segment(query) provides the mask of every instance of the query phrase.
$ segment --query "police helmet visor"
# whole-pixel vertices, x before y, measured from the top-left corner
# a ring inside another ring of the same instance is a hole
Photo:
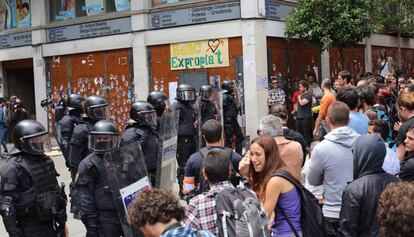
[[[32,154],[38,155],[46,153],[51,151],[52,150],[50,138],[48,133],[42,135],[26,138],[21,138],[22,140],[22,145],[21,149],[26,152]]]
[[[103,106],[96,107],[92,107],[89,109],[89,113],[88,116],[93,119],[100,120],[105,120],[109,118],[109,109],[107,105],[101,105]]]
[[[140,112],[139,115],[140,118],[143,123],[149,125],[156,126],[157,124],[157,116],[155,111],[150,111],[146,112]]]
[[[119,146],[120,139],[119,135],[99,134],[90,134],[89,137],[89,146],[88,144],[89,150],[90,150],[99,154],[103,154],[114,150],[118,148]]]
[[[212,93],[210,92],[212,91],[201,91],[200,94],[201,98],[204,99],[209,99],[210,98]]]
[[[188,90],[186,91],[182,91],[178,92],[179,99],[183,100],[184,101],[195,101],[195,91],[193,90]]]

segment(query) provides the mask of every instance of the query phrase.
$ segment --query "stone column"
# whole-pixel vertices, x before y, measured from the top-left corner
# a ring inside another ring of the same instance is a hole
[[[268,80],[267,76],[268,72],[267,65],[267,41],[264,16],[264,1],[241,0],[241,14],[243,19],[241,23],[242,27],[243,64],[244,90],[245,102],[246,134],[252,138],[257,136],[256,134],[259,124],[259,120],[268,113],[268,110],[266,101],[268,94]],[[259,18],[263,18],[263,20],[257,19]]]

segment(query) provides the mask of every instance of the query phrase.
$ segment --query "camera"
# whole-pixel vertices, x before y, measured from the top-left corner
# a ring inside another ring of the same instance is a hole
[[[53,99],[51,98],[47,98],[42,100],[41,100],[40,104],[42,107],[46,107],[51,104],[53,103]]]

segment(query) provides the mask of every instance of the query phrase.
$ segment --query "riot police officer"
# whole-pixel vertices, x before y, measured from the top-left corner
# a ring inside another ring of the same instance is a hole
[[[177,172],[177,177],[180,189],[179,193],[181,197],[183,197],[182,188],[186,163],[190,155],[196,152],[197,146],[196,140],[197,132],[196,128],[198,127],[197,122],[197,116],[193,105],[196,99],[195,90],[193,87],[187,84],[182,84],[177,87],[177,93],[176,102],[172,106],[172,110],[178,110],[179,112],[178,136],[177,141],[177,161],[178,165]]]
[[[233,94],[234,88],[234,83],[229,80],[224,80],[221,86],[223,91],[223,115],[224,121],[225,143],[225,147],[231,147],[233,140],[233,135],[236,135],[236,152],[242,155],[242,146],[244,138],[243,134],[237,120],[237,116],[240,109],[236,102],[235,98]]]
[[[123,236],[122,226],[117,212],[116,205],[113,198],[103,158],[104,154],[119,148],[120,135],[117,126],[112,122],[108,120],[102,120],[95,123],[92,127],[90,133],[89,149],[92,153],[82,160],[78,167],[79,175],[77,183],[79,189],[80,201],[80,205],[79,210],[82,221],[85,225],[87,232],[86,237],[105,236],[111,237]]]
[[[83,97],[77,94],[71,94],[67,101],[67,113],[59,122],[60,133],[62,137],[60,145],[60,148],[65,159],[65,163],[68,168],[70,168],[69,153],[69,145],[73,132],[75,126],[79,124],[81,120],[81,116],[83,112],[82,105],[81,103],[85,100]]]
[[[121,146],[133,143],[139,141],[143,152],[146,165],[151,182],[154,187],[155,183],[157,162],[158,146],[159,145],[158,132],[156,131],[157,121],[157,116],[156,112],[151,104],[147,102],[143,101],[137,101],[131,105],[130,112],[130,119],[135,122],[127,125],[125,132],[122,136],[121,142]]]
[[[147,102],[151,104],[155,110],[157,115],[157,127],[158,131],[160,127],[160,119],[164,112],[167,106],[166,100],[168,102],[166,95],[162,92],[158,91],[154,91],[150,93],[147,98]]]
[[[167,105],[166,104],[166,100],[168,99],[164,93],[159,91],[153,91],[148,95],[147,100],[147,102],[151,104],[155,110],[158,117],[161,117],[165,110]]]
[[[208,120],[213,119],[217,120],[217,116],[218,112],[215,105],[211,100],[210,102],[210,98],[212,94],[212,90],[211,86],[207,85],[203,85],[200,87],[199,94],[201,98],[200,105],[200,107],[201,125]]]
[[[74,179],[78,169],[78,166],[82,159],[86,157],[90,152],[88,149],[88,137],[90,129],[95,123],[99,121],[107,118],[107,114],[108,104],[106,100],[100,96],[92,95],[87,98],[82,106],[87,117],[82,118],[79,124],[74,128],[72,136],[70,142],[70,168],[73,180]]]
[[[16,125],[13,132],[15,148],[10,152],[11,157],[0,171],[0,213],[3,218],[4,225],[10,236],[54,237],[57,236],[64,236],[66,217],[66,196],[63,189],[58,184],[57,178],[58,174],[53,163],[52,159],[45,155],[45,152],[51,149],[48,132],[39,122],[32,120],[23,120]]]

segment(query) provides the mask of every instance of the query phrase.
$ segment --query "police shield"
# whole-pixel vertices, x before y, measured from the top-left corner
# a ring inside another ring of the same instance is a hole
[[[145,163],[139,141],[119,148],[118,149],[104,155],[104,162],[108,177],[109,184],[111,188],[113,197],[121,222],[124,234],[125,237],[128,237],[143,236],[137,233],[128,223],[128,212],[127,210],[129,206],[141,191],[145,190],[150,188],[150,184]]]
[[[160,119],[160,128],[159,132],[160,138],[157,166],[156,186],[161,188],[174,189],[177,185],[176,173],[177,167],[176,159],[177,147],[178,121],[179,122],[179,110],[174,110],[163,114]]]

